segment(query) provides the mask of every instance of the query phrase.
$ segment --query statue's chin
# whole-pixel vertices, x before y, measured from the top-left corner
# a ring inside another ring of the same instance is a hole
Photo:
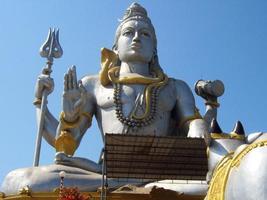
[[[141,53],[143,52],[133,51],[132,52],[125,54],[119,54],[119,58],[121,61],[122,62],[129,63],[133,62],[131,63],[138,63],[147,64],[151,61],[152,57],[153,56],[147,56],[143,54]]]

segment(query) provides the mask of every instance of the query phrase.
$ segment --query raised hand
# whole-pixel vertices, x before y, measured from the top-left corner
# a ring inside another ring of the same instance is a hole
[[[64,78],[64,84],[63,101],[63,105],[64,119],[69,122],[73,122],[74,121],[78,118],[80,113],[82,112],[81,107],[85,104],[86,98],[86,90],[83,85],[81,81],[77,82],[76,67],[72,66],[65,75]]]

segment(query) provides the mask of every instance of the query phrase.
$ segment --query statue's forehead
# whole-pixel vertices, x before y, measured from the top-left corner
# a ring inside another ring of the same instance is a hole
[[[122,30],[129,27],[136,29],[143,29],[143,28],[147,29],[152,30],[152,28],[150,24],[142,20],[131,20],[129,21],[124,23],[122,27]]]

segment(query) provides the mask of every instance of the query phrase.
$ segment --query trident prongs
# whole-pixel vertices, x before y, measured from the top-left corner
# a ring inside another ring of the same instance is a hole
[[[47,58],[47,65],[43,72],[46,74],[50,74],[51,72],[51,67],[53,63],[53,58],[59,58],[62,56],[63,52],[59,42],[59,29],[51,29],[50,27],[49,32],[47,38],[43,45],[40,48],[40,55],[43,57]]]

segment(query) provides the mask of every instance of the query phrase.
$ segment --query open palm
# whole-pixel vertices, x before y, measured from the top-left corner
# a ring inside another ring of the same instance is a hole
[[[85,101],[86,90],[83,85],[81,81],[77,82],[76,67],[72,66],[65,75],[64,78],[64,83],[63,102],[63,111],[65,114],[65,120],[71,122],[76,120],[81,112],[81,107],[84,105]]]

